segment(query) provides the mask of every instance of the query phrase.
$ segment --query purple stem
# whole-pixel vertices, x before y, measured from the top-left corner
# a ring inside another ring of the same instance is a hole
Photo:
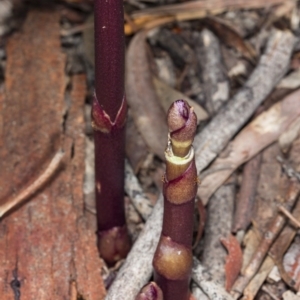
[[[95,88],[97,98],[102,107],[110,117],[112,121],[114,120],[121,105],[124,94],[124,53],[125,48],[124,25],[124,18],[123,1],[119,0],[95,0],[94,3],[95,25],[95,74],[96,84]]]
[[[125,257],[130,248],[130,244],[126,228],[124,206],[124,174],[125,140],[126,102],[124,91],[124,50],[125,46],[124,33],[123,4],[123,0],[94,0],[95,26],[95,95],[92,110],[92,119],[94,131],[95,148],[96,200],[98,231],[98,246],[101,256],[105,259],[107,263],[112,264],[118,260]]]

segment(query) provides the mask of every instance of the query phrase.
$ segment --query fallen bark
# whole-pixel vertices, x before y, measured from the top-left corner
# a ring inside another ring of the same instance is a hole
[[[200,172],[220,153],[230,140],[253,114],[257,108],[285,74],[289,66],[290,57],[295,43],[295,38],[290,32],[284,31],[274,30],[271,35],[268,42],[265,54],[261,58],[256,68],[253,72],[243,88],[228,102],[226,106],[222,108],[206,127],[195,137],[196,163],[198,172]]]
[[[76,75],[70,79],[71,92],[67,96],[70,101],[67,107],[65,98],[66,78],[65,70],[66,58],[61,48],[59,33],[59,25],[60,15],[58,11],[45,10],[37,11],[29,11],[20,31],[16,32],[8,38],[6,49],[7,57],[5,79],[5,96],[3,100],[3,109],[0,113],[3,118],[3,129],[1,133],[2,144],[0,148],[0,202],[24,187],[31,184],[39,173],[46,168],[54,154],[61,147],[64,151],[64,169],[56,173],[46,185],[32,196],[30,200],[9,213],[0,223],[0,298],[5,300],[20,299],[24,300],[39,299],[69,299],[74,295],[87,300],[102,299],[106,293],[101,275],[103,263],[99,256],[96,245],[95,227],[90,226],[85,212],[82,189],[84,169],[84,134],[85,126],[83,112],[86,94],[85,75]]]
[[[15,197],[8,199],[4,204],[0,205],[0,218],[9,211],[16,207],[16,206],[21,204],[23,201],[27,199],[39,190],[54,174],[57,170],[60,165],[61,162],[64,155],[63,151],[59,150],[54,156],[46,169],[32,184],[27,187],[22,191]]]
[[[267,146],[277,140],[281,133],[285,131],[288,126],[300,115],[300,90],[297,90],[278,103],[273,106],[267,111],[263,113],[250,123],[247,127],[243,129],[229,145],[215,162],[211,166],[208,170],[202,174],[202,185],[199,187],[198,194],[205,205],[211,196],[226,179],[243,163],[258,153]]]
[[[258,247],[252,257],[251,260],[247,266],[241,273],[241,274],[235,283],[232,289],[232,296],[236,299],[241,295],[248,284],[257,272],[260,267],[272,244],[275,240],[284,226],[286,222],[286,218],[279,214],[276,215],[268,227],[266,232],[264,232],[264,236]],[[294,180],[291,181],[288,193],[286,197],[285,205],[288,210],[291,210],[295,203],[298,197],[300,191],[300,187],[299,183]]]

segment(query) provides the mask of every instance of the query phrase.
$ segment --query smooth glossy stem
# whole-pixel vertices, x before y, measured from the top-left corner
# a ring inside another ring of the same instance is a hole
[[[95,149],[95,166],[96,180],[95,184],[98,232],[98,246],[101,256],[105,259],[108,264],[112,264],[118,260],[125,257],[130,247],[130,243],[126,228],[124,206],[124,176],[126,101],[124,93],[124,53],[125,41],[124,39],[123,0],[94,0],[95,24],[95,95],[92,110],[92,124],[94,129]]]

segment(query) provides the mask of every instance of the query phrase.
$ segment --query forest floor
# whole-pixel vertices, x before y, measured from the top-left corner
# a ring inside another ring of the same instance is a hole
[[[126,44],[126,89],[129,108],[126,132],[126,154],[125,205],[129,233],[133,241],[137,241],[148,228],[145,222],[160,198],[165,167],[164,158],[167,137],[161,134],[168,108],[174,100],[185,99],[194,107],[199,123],[194,145],[200,182],[195,210],[195,246],[193,252],[196,262],[193,270],[191,289],[195,299],[268,299],[300,300],[300,153],[300,13],[298,0],[201,0],[193,2],[126,0],[124,4]],[[96,247],[96,217],[94,193],[94,148],[90,114],[94,85],[94,37],[92,0],[53,1],[50,6],[38,1],[14,1],[0,1],[0,300],[58,299],[83,300],[103,299],[121,270],[125,274],[131,262],[121,261],[111,268],[107,267]],[[134,277],[128,278],[124,275],[121,284],[130,286],[126,280],[137,282],[135,291],[148,282]],[[151,264],[142,267],[152,270]],[[158,115],[157,108],[164,112]]]

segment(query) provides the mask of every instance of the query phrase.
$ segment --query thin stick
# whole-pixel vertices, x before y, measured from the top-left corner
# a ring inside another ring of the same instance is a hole
[[[31,196],[49,180],[58,168],[61,162],[64,155],[64,152],[60,149],[55,155],[46,169],[32,184],[27,187],[22,191],[15,197],[13,197],[0,206],[0,218],[6,213],[13,208]]]
[[[284,206],[280,205],[279,204],[278,208],[285,216],[291,220],[293,224],[299,228],[300,228],[300,222],[287,210]]]
[[[264,259],[273,243],[283,228],[286,222],[286,218],[279,214],[272,220],[267,230],[264,234],[264,237],[253,255],[248,265],[239,277],[235,283],[232,289],[232,294],[235,299],[239,298],[250,281],[258,271]],[[291,210],[298,198],[300,188],[299,183],[293,180],[290,185],[288,194],[286,200],[286,207]]]

